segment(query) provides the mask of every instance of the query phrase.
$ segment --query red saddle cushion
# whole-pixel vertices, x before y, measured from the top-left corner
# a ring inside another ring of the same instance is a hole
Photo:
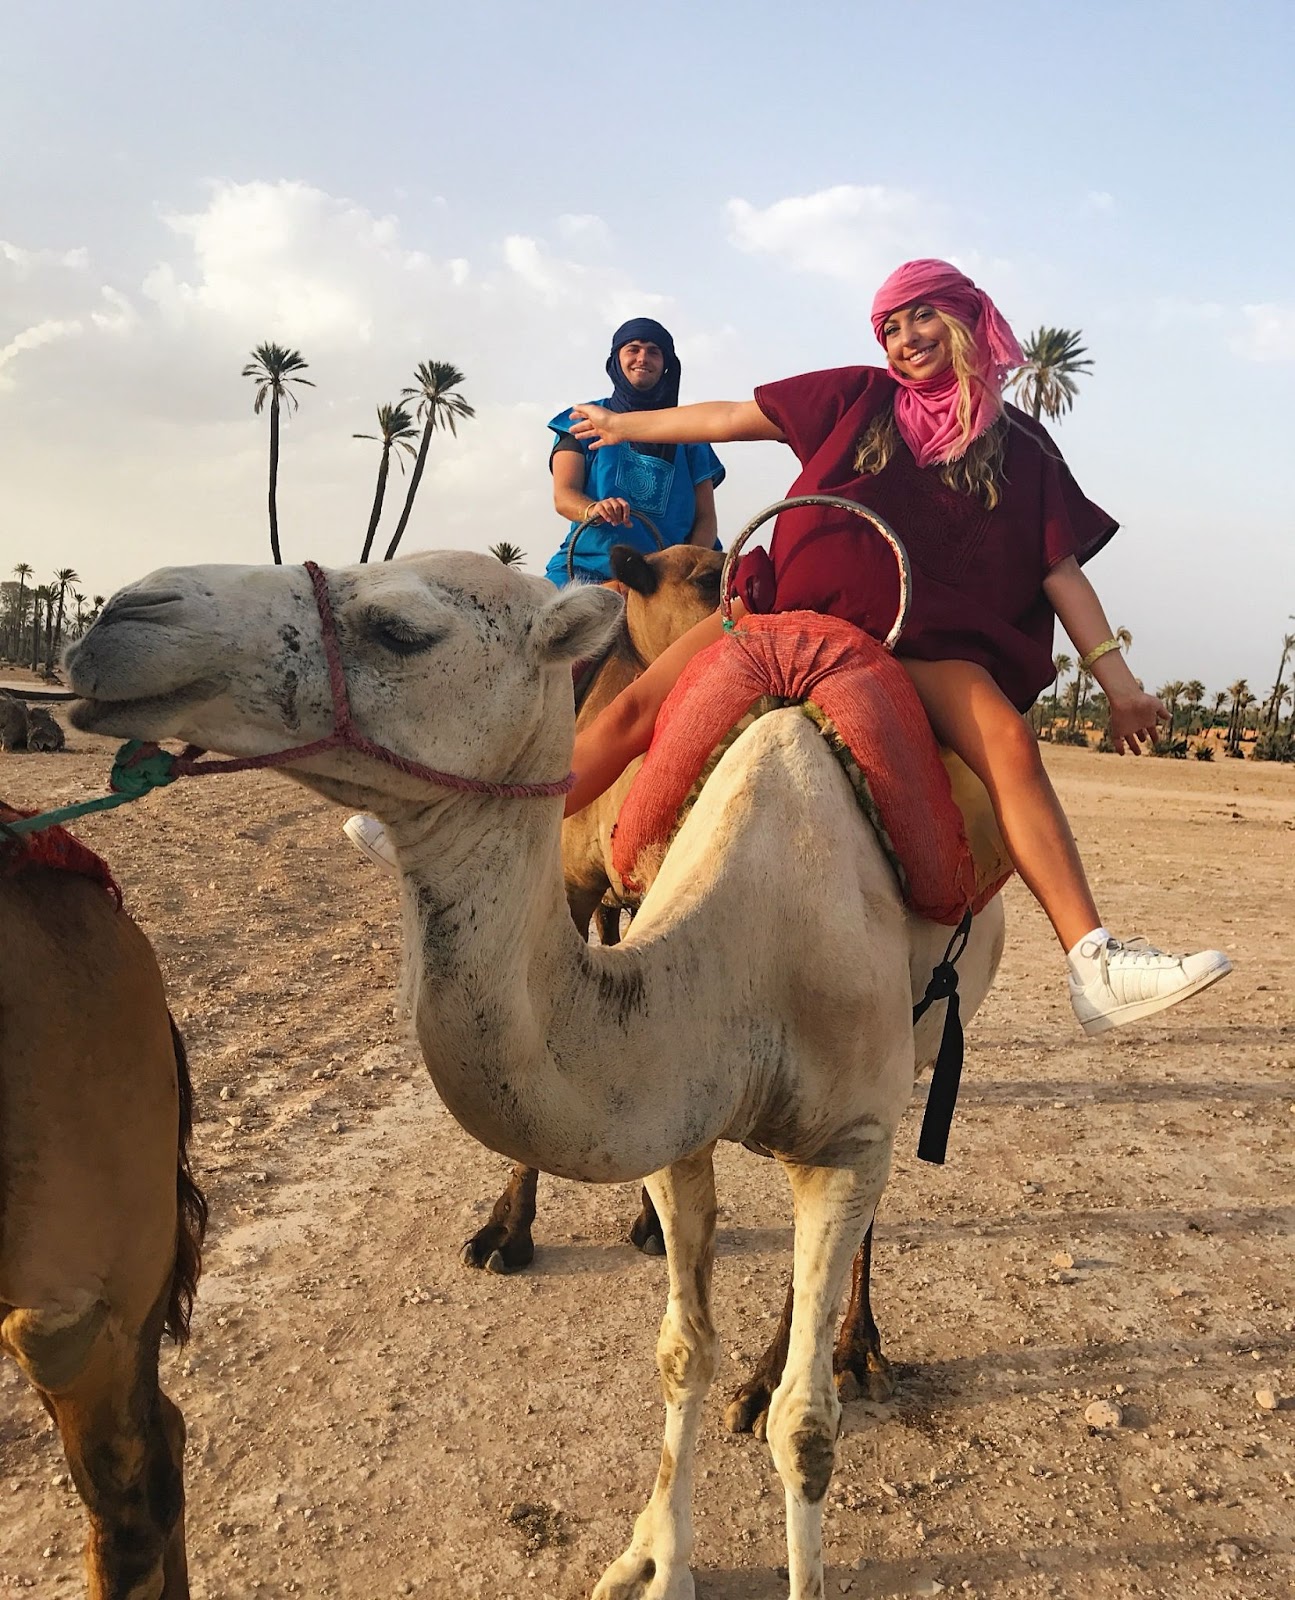
[[[933,732],[910,679],[889,651],[849,622],[813,611],[745,616],[731,633],[692,659],[662,707],[645,762],[622,808],[613,837],[613,860],[620,877],[631,881],[643,850],[668,842],[683,804],[710,756],[736,723],[765,695],[810,704],[832,723],[863,775],[899,876],[906,903],[918,916],[955,926],[969,906],[979,911],[1001,884],[977,888],[976,873],[963,822]]]
[[[122,894],[106,863],[96,854],[61,827],[53,826],[36,833],[9,836],[0,826],[0,872],[9,875],[31,866],[41,866],[85,876],[100,884],[121,908]],[[33,811],[21,811],[0,803],[0,824],[35,815]]]

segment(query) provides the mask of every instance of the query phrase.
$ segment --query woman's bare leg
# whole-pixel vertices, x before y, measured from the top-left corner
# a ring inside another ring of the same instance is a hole
[[[1069,823],[1044,768],[1034,733],[982,666],[960,661],[923,662],[904,658],[901,663],[912,680],[938,738],[971,768],[988,790],[1005,844],[1021,877],[1049,917],[1063,948],[1068,951],[1101,923]]]

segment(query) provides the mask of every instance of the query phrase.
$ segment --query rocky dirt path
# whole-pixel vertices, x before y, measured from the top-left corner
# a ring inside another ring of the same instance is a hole
[[[892,1405],[850,1404],[827,1519],[831,1596],[976,1595],[1002,1600],[1210,1596],[1212,1600],[1287,1600],[1295,1578],[1295,1178],[1295,771],[1246,765],[1124,761],[1060,749],[1047,754],[1113,918],[1167,940],[1217,941],[1234,953],[1238,972],[1189,1010],[1094,1044],[1073,1030],[1046,926],[1018,885],[1009,890],[1009,944],[1000,984],[975,1025],[949,1164],[938,1171],[915,1162],[916,1114],[906,1127],[879,1225],[876,1307],[900,1383]],[[661,1424],[652,1347],[664,1300],[664,1267],[622,1243],[635,1194],[543,1181],[535,1269],[508,1281],[466,1272],[456,1253],[501,1184],[507,1163],[475,1147],[441,1108],[393,1013],[398,958],[393,887],[344,845],[337,814],[283,779],[228,778],[167,792],[81,829],[118,869],[132,910],[156,942],[198,1083],[196,1155],[214,1218],[192,1345],[166,1357],[166,1382],[189,1418],[189,1527],[194,1596],[576,1600],[623,1545],[654,1474]],[[702,1435],[698,1504],[699,1600],[772,1600],[785,1594],[781,1495],[764,1447],[721,1432],[723,1400],[773,1330],[791,1240],[785,1188],[769,1163],[722,1150],[718,1314],[726,1359]],[[0,1588],[66,1600],[79,1593],[80,1512],[43,1414],[9,1367],[0,1371]],[[70,755],[0,757],[0,794],[19,804],[53,803],[99,789],[110,745],[75,735]],[[1085,1420],[1094,1401],[1118,1407],[1118,1426]]]

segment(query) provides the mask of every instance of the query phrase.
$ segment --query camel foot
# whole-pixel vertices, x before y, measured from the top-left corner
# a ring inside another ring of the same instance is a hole
[[[839,1349],[835,1354],[834,1363],[836,1393],[843,1405],[863,1398],[877,1404],[884,1404],[893,1399],[896,1385],[891,1368],[878,1347],[842,1353]]]
[[[773,1388],[758,1372],[736,1391],[725,1412],[725,1425],[728,1431],[736,1434],[749,1433],[760,1439],[764,1438],[767,1414]]]
[[[695,1585],[690,1569],[685,1565],[668,1568],[658,1565],[654,1558],[631,1548],[607,1569],[594,1590],[592,1600],[695,1600]]]
[[[509,1275],[524,1269],[533,1261],[534,1245],[529,1229],[522,1233],[513,1233],[499,1224],[489,1223],[464,1243],[460,1253],[460,1261],[464,1266],[501,1275]]]
[[[664,1257],[667,1253],[660,1221],[645,1188],[642,1192],[642,1208],[630,1231],[630,1241],[644,1254],[655,1257]]]

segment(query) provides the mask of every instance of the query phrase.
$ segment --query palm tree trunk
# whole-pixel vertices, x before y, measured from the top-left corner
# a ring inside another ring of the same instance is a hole
[[[55,656],[61,641],[64,617],[66,584],[60,582],[56,623],[47,642],[46,672],[52,672]]]
[[[268,507],[272,556],[274,564],[282,564],[277,515],[277,476],[279,456],[279,396],[277,391],[272,394],[270,418],[270,439]]]
[[[1080,694],[1080,687],[1082,672],[1077,672],[1071,691],[1071,706],[1068,724],[1068,731],[1072,733],[1075,729],[1078,718]]]
[[[1041,383],[1036,381],[1032,411],[1033,419],[1036,423],[1040,421],[1042,409],[1042,390]]]
[[[415,464],[412,470],[405,502],[397,525],[384,555],[384,562],[393,559],[410,517],[428,453],[434,424],[434,411],[429,408],[427,419]]]
[[[22,653],[22,641],[24,617],[24,596],[25,574],[20,572],[20,582],[17,609],[16,625],[13,640],[13,656],[16,661]]]
[[[391,445],[388,441],[384,445],[381,457],[373,505],[360,559],[360,563],[367,563],[374,540],[382,509],[388,474]]]
[[[39,671],[40,655],[40,613],[39,600],[37,599],[33,608],[32,655],[30,669],[34,672]]]
[[[1271,727],[1275,730],[1279,717],[1279,706],[1278,699],[1289,651],[1284,644],[1278,671],[1269,705],[1265,710],[1264,725],[1267,728],[1271,722]]]

